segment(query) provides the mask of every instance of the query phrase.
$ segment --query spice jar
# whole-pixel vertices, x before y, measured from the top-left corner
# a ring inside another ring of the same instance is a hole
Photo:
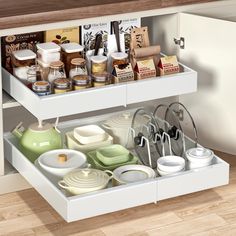
[[[24,50],[13,51],[12,55],[12,59],[13,75],[22,80],[25,81],[27,80],[27,72],[30,66],[35,64],[35,62],[36,54],[32,51],[28,49],[24,49]]]
[[[33,66],[29,67],[28,71],[27,72],[27,86],[30,88],[32,88],[32,84],[37,81],[42,81],[42,71],[40,67],[41,66],[35,65],[37,66]]]
[[[50,65],[48,77],[48,81],[51,83],[53,83],[54,80],[59,78],[66,77],[64,66],[64,63],[60,61],[54,61],[56,62],[52,62]]]
[[[99,55],[95,55],[97,56],[93,56],[89,59],[91,59],[91,73],[94,74],[101,74],[106,72],[107,70],[107,57],[105,56]]]
[[[51,92],[51,87],[49,82],[45,81],[38,81],[34,82],[32,86],[32,90],[39,96],[49,95]]]
[[[47,80],[48,78],[49,71],[50,67],[50,64],[47,64],[43,62],[38,59],[37,62],[37,63],[39,66],[41,70],[41,74],[42,80]]]
[[[77,75],[86,75],[88,74],[87,70],[86,63],[85,59],[81,58],[75,58],[71,60],[71,67],[69,73],[69,77],[72,78]]]
[[[84,47],[77,43],[73,42],[71,43],[61,44],[62,51],[61,58],[62,56],[62,61],[65,65],[65,68],[67,76],[69,76],[69,72],[71,67],[71,63],[72,59],[77,58],[81,58]]]
[[[76,75],[78,76],[74,76],[72,79],[72,89],[75,90],[79,90],[91,87],[91,81],[90,76],[86,75]]]
[[[110,78],[108,73],[104,73],[100,74],[92,75],[93,88],[94,87],[99,87],[104,86],[110,84]]]
[[[112,63],[113,67],[116,65],[126,64],[128,61],[128,54],[123,52],[113,52],[115,53],[111,53]]]
[[[60,50],[61,48],[56,43],[52,42],[46,42],[48,43],[43,43],[37,44],[37,46],[38,52],[37,50],[38,59],[44,63],[49,64],[52,62],[60,60]]]
[[[69,79],[65,78],[58,78],[53,81],[54,92],[55,94],[59,94],[67,92],[71,90],[70,87],[71,87],[71,83]]]

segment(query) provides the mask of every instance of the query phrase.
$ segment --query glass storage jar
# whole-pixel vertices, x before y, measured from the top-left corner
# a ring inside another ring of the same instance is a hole
[[[58,78],[54,80],[53,83],[53,88],[54,94],[59,94],[67,92],[71,90],[71,81],[69,79],[65,78]]]
[[[73,42],[72,43],[68,43],[62,44],[60,45],[62,49],[61,58],[62,62],[65,64],[65,68],[67,77],[69,77],[69,72],[71,67],[71,63],[72,59],[77,58],[81,58],[82,56],[83,51],[84,47],[77,43]]]
[[[110,82],[110,77],[108,72],[100,74],[92,75],[92,81],[93,87],[99,87],[104,86],[110,84],[111,80]]]
[[[30,66],[35,65],[36,54],[32,51],[28,49],[24,49],[24,50],[13,51],[11,60],[12,62],[13,71],[13,75],[22,80],[25,82],[26,82],[27,78],[27,72]]]
[[[47,81],[37,81],[32,84],[32,89],[38,96],[42,96],[49,95],[51,92],[51,87],[49,82]]]
[[[51,83],[53,83],[54,80],[60,78],[65,78],[66,76],[64,67],[64,63],[60,61],[54,61],[56,62],[52,62],[50,65],[48,77],[48,81]]]
[[[89,59],[91,59],[91,73],[94,74],[101,74],[106,72],[107,70],[107,57],[102,55],[95,55],[97,56],[93,56]]]
[[[76,75],[78,76],[74,76],[72,79],[72,89],[75,90],[79,90],[91,87],[91,80],[90,76],[86,75]]]
[[[41,70],[40,66],[36,65],[34,66],[29,67],[28,71],[27,72],[27,86],[30,88],[32,88],[32,84],[37,81],[41,81],[43,80],[42,77],[42,68]]]
[[[88,73],[86,65],[86,60],[82,58],[75,58],[71,60],[71,65],[69,73],[69,77],[72,78],[77,75],[87,75]]]
[[[112,63],[113,68],[116,65],[126,64],[128,61],[128,54],[123,52],[113,52],[115,53],[111,53]]]

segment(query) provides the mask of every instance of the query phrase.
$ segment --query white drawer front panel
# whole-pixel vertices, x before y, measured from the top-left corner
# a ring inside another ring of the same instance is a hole
[[[157,179],[157,201],[174,197],[203,190],[213,188],[219,186],[228,184],[229,180],[229,165],[220,159],[216,157],[216,163],[208,167],[192,170],[187,171],[182,174],[176,176],[164,177]]]

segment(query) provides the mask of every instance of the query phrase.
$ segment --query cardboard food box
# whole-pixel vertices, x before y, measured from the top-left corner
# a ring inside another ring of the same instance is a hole
[[[160,69],[160,74],[161,76],[166,75],[178,73],[180,72],[180,69],[178,61],[176,56],[165,56],[167,57],[162,57],[159,62],[158,65],[159,71]]]
[[[134,73],[132,68],[131,63],[129,63],[125,64],[115,65],[114,69],[113,70],[112,74],[114,77],[114,83],[118,83],[131,81],[134,80]]]
[[[85,50],[85,51],[92,50],[94,49],[95,45],[95,39],[97,34],[102,34],[102,38],[101,48],[104,47],[106,48],[107,46],[107,37],[111,30],[110,23],[93,23],[95,24],[83,25],[81,28],[81,44],[84,46]]]
[[[156,77],[156,70],[153,58],[150,58],[146,59],[137,61],[136,65],[134,70],[135,70],[137,77],[138,81],[140,79],[144,79],[154,77]]]
[[[16,35],[12,35],[4,37],[1,38],[2,61],[2,66],[10,72],[12,73],[11,59],[11,55],[13,51],[24,49],[28,49],[32,50],[36,53],[36,44],[38,43],[42,43],[43,41],[43,32],[37,32],[33,33],[29,33]]]
[[[78,27],[74,27],[72,28],[68,28],[52,30],[45,31],[45,33],[44,38],[45,42],[53,42],[58,44],[67,43],[73,42],[80,43],[80,28]]]

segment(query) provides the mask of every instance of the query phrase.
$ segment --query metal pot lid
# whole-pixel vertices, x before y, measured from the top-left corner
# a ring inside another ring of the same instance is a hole
[[[134,131],[133,136],[134,145],[136,154],[137,154],[140,160],[144,165],[149,166],[152,168],[156,168],[156,162],[159,157],[160,157],[160,153],[157,150],[156,145],[154,142],[153,143],[155,134],[159,128],[159,127],[151,113],[146,112],[143,108],[137,110],[134,114],[131,125],[132,130]],[[150,151],[150,160],[149,157],[149,149]]]
[[[82,166],[86,163],[87,159],[85,155],[81,152],[75,150],[63,149],[56,149],[58,150],[53,150],[46,152],[39,156],[38,161],[41,166],[44,167],[61,170],[66,169],[71,169],[78,168]]]
[[[108,171],[103,171],[95,169],[85,168],[86,169],[81,169],[71,172],[66,175],[65,175],[63,179],[66,184],[71,187],[82,188],[92,188],[106,185],[110,179],[111,177],[107,174],[108,172],[112,174],[112,172]]]
[[[199,158],[197,159],[202,158],[200,159],[208,158],[212,157],[214,155],[213,151],[212,151],[209,149],[207,149],[203,147],[199,147],[195,148],[192,148],[186,151],[186,155],[191,157],[194,158]]]
[[[176,113],[183,131],[185,135],[186,135],[194,140],[193,144],[191,144],[191,147],[197,147],[198,142],[198,138],[197,129],[194,120],[192,116],[188,110],[182,103],[178,102],[175,102],[169,105],[169,107]]]

